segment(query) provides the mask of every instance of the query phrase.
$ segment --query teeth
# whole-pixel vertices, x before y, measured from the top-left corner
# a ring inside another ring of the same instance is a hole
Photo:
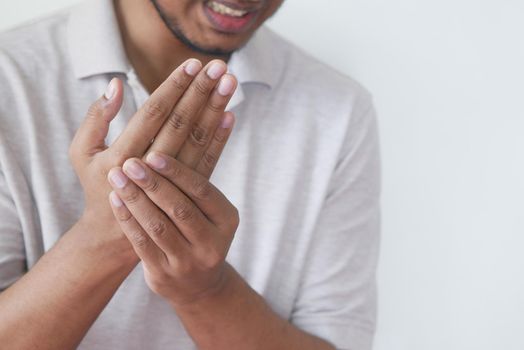
[[[223,15],[226,15],[234,17],[241,17],[248,13],[248,11],[238,10],[229,7],[221,3],[216,2],[212,0],[207,2],[207,6],[210,8],[214,11]]]

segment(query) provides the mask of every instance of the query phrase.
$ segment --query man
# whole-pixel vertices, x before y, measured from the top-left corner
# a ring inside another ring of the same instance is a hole
[[[379,224],[379,169],[376,124],[370,95],[356,83],[317,62],[261,25],[280,7],[283,0],[115,0],[90,0],[82,5],[4,34],[0,39],[0,171],[0,344],[7,349],[330,349],[370,349],[375,320],[375,277]]]

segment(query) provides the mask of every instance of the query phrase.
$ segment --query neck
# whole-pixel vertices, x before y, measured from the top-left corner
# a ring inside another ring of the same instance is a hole
[[[143,1],[115,0],[115,8],[126,53],[130,62],[145,88],[151,93],[166,79],[173,70],[189,58],[198,58],[204,65],[213,59],[218,58],[224,60],[224,57],[209,56],[194,51],[179,40],[175,36],[167,27],[150,1]]]

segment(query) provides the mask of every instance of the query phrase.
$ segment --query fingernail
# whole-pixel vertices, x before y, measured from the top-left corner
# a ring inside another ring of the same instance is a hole
[[[122,207],[124,203],[123,202],[117,194],[113,191],[110,194],[110,199],[112,203],[115,207]]]
[[[209,77],[214,80],[218,79],[219,77],[225,73],[226,69],[225,65],[218,61],[216,62],[215,62],[208,68],[206,72]]]
[[[126,185],[128,180],[125,174],[119,169],[115,169],[110,172],[110,180],[114,186],[120,189],[122,189]]]
[[[116,78],[113,78],[108,85],[104,94],[104,95],[107,100],[111,100],[114,96],[116,91]]]
[[[231,94],[233,91],[235,87],[235,83],[234,79],[230,76],[226,75],[221,79],[217,88],[218,93],[223,96],[227,96]]]
[[[232,127],[234,123],[234,118],[232,114],[230,113],[226,113],[221,123],[220,127],[224,129],[228,129]]]
[[[184,69],[187,74],[191,76],[195,76],[200,70],[201,69],[201,65],[200,61],[196,60],[191,60],[185,65]]]
[[[166,164],[167,164],[164,158],[159,155],[155,153],[151,153],[147,155],[146,160],[148,164],[157,169],[161,169],[165,168]]]
[[[132,178],[136,180],[141,180],[145,178],[145,171],[143,167],[135,160],[129,160],[124,163],[123,167],[126,173]]]

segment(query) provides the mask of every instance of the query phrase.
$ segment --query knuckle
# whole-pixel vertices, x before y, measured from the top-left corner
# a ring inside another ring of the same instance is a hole
[[[148,240],[148,239],[144,233],[139,230],[132,230],[127,235],[130,241],[131,241],[133,245],[139,248],[143,248],[147,246],[149,241]]]
[[[201,147],[205,147],[207,144],[209,140],[209,132],[203,127],[199,125],[196,125],[193,129],[190,135],[190,139],[192,143],[196,145]]]
[[[155,278],[155,282],[159,289],[160,288],[167,288],[168,286],[167,280],[168,282],[171,278],[171,277],[168,271],[164,270],[166,269],[159,268],[155,276],[158,276]]]
[[[173,162],[173,166],[170,167],[169,171],[169,175],[170,179],[175,179],[179,178],[183,176],[183,170],[178,164],[174,163]]]
[[[168,287],[166,283],[170,278],[170,276],[162,269],[161,269],[153,267],[149,269],[154,271],[154,272],[149,279],[150,287],[151,285],[152,290],[158,293],[162,294]]]
[[[205,249],[204,253],[202,254],[202,258],[200,259],[201,265],[204,269],[210,270],[215,268],[221,264],[225,257],[223,255],[218,249],[213,247],[214,248],[211,248]]]
[[[145,225],[146,227],[146,231],[153,236],[160,237],[161,237],[165,236],[167,232],[167,228],[166,224],[162,221],[150,221]]]
[[[208,168],[213,168],[216,164],[218,161],[218,156],[216,155],[212,152],[209,151],[205,153],[202,159],[203,159],[204,165]]]
[[[201,178],[195,176],[193,180],[193,185],[192,187],[194,196],[200,199],[207,199],[210,195],[212,191],[212,188],[210,183],[206,180],[200,179]]]
[[[116,214],[116,216],[117,220],[123,223],[127,223],[131,221],[132,217],[132,215],[127,211],[118,211]]]
[[[227,133],[221,132],[216,132],[214,136],[214,139],[217,144],[220,145],[220,146],[225,144],[227,140]]]
[[[158,193],[160,187],[160,183],[157,177],[155,176],[153,176],[148,182],[145,187],[145,190],[151,193]]]
[[[177,75],[175,75],[171,77],[171,82],[174,89],[180,93],[184,92],[186,90],[187,86],[186,82],[181,79],[184,79]]]
[[[99,118],[99,116],[101,113],[100,103],[99,105],[98,101],[96,101],[90,105],[86,114],[86,120],[91,121],[93,121]]]
[[[180,130],[185,128],[188,123],[188,120],[190,116],[189,110],[185,109],[186,108],[176,107],[171,116],[167,119],[168,126],[173,130]]]
[[[207,109],[213,113],[214,114],[221,114],[223,111],[224,113],[225,104],[221,101],[222,102],[215,101],[212,99],[210,99],[207,105]]]
[[[140,199],[140,193],[135,188],[124,195],[124,198],[123,198],[126,203],[133,204],[137,203]]]
[[[144,106],[143,112],[144,118],[148,120],[151,119],[155,120],[158,119],[162,119],[169,111],[168,103],[161,99],[155,100],[149,100]]]
[[[171,208],[173,218],[178,221],[187,221],[193,218],[194,214],[195,215],[193,207],[186,202],[185,201],[181,201],[177,203]]]
[[[240,217],[240,214],[238,208],[234,206],[232,206],[232,216],[237,220],[235,221],[239,221]]]
[[[151,272],[152,272],[148,278],[148,284],[152,291],[156,293],[161,293],[164,289],[164,281],[162,278],[163,275],[162,270],[155,267],[149,267],[148,265],[147,270]]]
[[[231,228],[233,232],[237,229],[240,223],[240,217],[239,210],[235,207],[233,206],[231,210]]]
[[[184,275],[189,275],[189,276],[193,275],[194,269],[193,263],[189,262],[184,259],[177,259],[174,269],[177,271],[177,274]]]
[[[191,87],[193,91],[194,92],[202,97],[206,97],[208,94],[210,90],[209,86],[208,85],[205,81],[199,80],[195,80]]]

